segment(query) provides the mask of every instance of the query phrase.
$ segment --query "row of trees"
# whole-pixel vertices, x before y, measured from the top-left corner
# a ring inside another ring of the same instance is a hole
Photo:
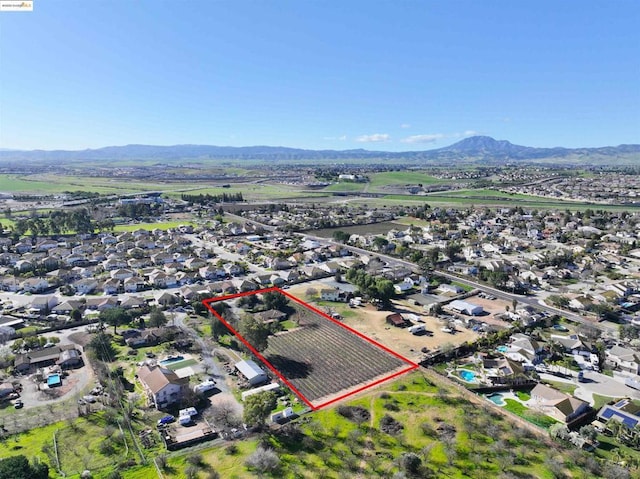
[[[46,217],[34,217],[26,219],[19,219],[14,222],[13,231],[17,236],[23,236],[28,230],[34,236],[41,236],[63,234],[73,232],[80,234],[85,234],[94,232],[96,228],[100,230],[113,230],[114,226],[113,221],[108,219],[97,222],[92,221],[92,217],[87,209],[82,208],[68,211],[58,210],[52,210]]]
[[[202,194],[195,195],[183,194],[181,195],[181,199],[190,203],[194,204],[199,204],[204,205],[213,203],[228,202],[244,202],[243,196],[241,191],[236,193],[224,193],[220,195]]]

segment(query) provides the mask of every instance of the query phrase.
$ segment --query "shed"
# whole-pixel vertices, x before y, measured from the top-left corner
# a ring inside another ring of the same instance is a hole
[[[245,377],[252,386],[258,385],[263,383],[267,381],[268,377],[264,370],[257,365],[254,361],[250,360],[244,360],[235,364],[235,368]]]
[[[396,327],[403,327],[407,326],[408,323],[403,317],[400,313],[394,313],[387,316],[386,317],[386,322]]]
[[[466,301],[456,300],[450,303],[449,305],[452,310],[465,314],[473,316],[479,315],[483,313],[484,311],[483,307]]]

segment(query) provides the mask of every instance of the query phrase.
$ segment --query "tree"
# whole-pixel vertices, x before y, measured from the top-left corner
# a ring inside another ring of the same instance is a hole
[[[240,321],[239,330],[242,337],[254,348],[258,351],[264,351],[268,345],[268,337],[270,333],[269,325],[265,324],[263,321],[252,315],[247,315]]]
[[[263,426],[267,418],[271,412],[277,405],[277,399],[275,394],[269,391],[252,395],[247,397],[244,403],[244,422],[250,425]]]
[[[459,243],[455,242],[451,242],[446,244],[446,246],[444,250],[445,255],[446,255],[452,263],[456,260],[458,254],[462,251],[462,247]]]
[[[81,311],[77,309],[73,309],[70,314],[71,319],[74,321],[80,321],[82,318],[82,313]]]
[[[593,441],[597,438],[598,432],[594,426],[590,425],[586,425],[582,427],[581,427],[579,431],[579,434],[583,437],[588,440]]]
[[[116,358],[117,352],[113,346],[111,342],[111,336],[101,331],[94,336],[88,344],[89,347],[93,352],[97,358],[103,361],[111,362]]]
[[[547,299],[548,302],[555,306],[560,308],[564,308],[568,307],[570,300],[566,296],[554,295],[550,295]]]
[[[333,232],[333,239],[336,241],[340,242],[345,243],[349,240],[350,236],[349,234],[345,232],[340,230],[337,230]]]
[[[266,449],[262,447],[258,447],[255,452],[248,457],[245,463],[248,468],[253,469],[262,474],[275,471],[280,465],[280,459],[276,453],[276,452],[271,449]]]
[[[409,452],[411,453],[405,453],[400,456],[399,461],[400,468],[410,476],[417,476],[420,472],[422,461],[420,457],[417,454]]]
[[[380,300],[385,305],[389,304],[391,299],[395,294],[395,289],[393,283],[389,280],[381,278],[377,278],[375,282],[375,293],[371,296]]]
[[[17,455],[0,460],[0,479],[48,479],[49,475],[48,473],[49,469],[47,465],[43,463],[37,462],[30,464],[27,458],[23,455]]]
[[[100,322],[109,324],[114,327],[114,335],[117,334],[117,326],[128,323],[131,319],[127,311],[120,307],[105,309],[104,311],[100,312],[99,317]]]
[[[157,328],[164,326],[167,322],[166,315],[158,308],[154,307],[151,311],[149,321],[151,326]]]
[[[373,244],[375,248],[379,251],[384,249],[389,243],[389,241],[385,238],[381,236],[375,236],[373,240]]]
[[[276,291],[271,292],[263,293],[262,298],[264,303],[267,309],[273,309],[281,311],[286,308],[289,302],[288,298],[283,294]]]
[[[211,322],[211,329],[212,337],[217,341],[221,337],[226,335],[230,333],[230,331],[227,327],[221,320],[216,317],[212,317]]]

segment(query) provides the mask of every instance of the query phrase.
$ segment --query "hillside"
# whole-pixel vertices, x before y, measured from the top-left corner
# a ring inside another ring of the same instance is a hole
[[[322,160],[337,161],[370,160],[428,163],[432,165],[449,164],[453,161],[460,164],[481,162],[485,164],[502,164],[515,161],[536,163],[551,162],[558,164],[600,165],[607,164],[640,164],[640,145],[636,144],[590,148],[539,148],[516,145],[504,140],[496,140],[487,136],[474,136],[440,149],[420,151],[398,152],[370,151],[362,149],[346,150],[313,150],[268,146],[231,147],[207,145],[183,145],[165,146],[143,145],[109,146],[103,148],[71,151],[59,150],[0,150],[0,162],[21,161],[42,161],[46,162],[112,160],[162,160],[166,161],[189,160],[237,160],[282,161]]]

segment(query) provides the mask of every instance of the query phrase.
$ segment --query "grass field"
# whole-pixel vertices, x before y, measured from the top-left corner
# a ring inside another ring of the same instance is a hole
[[[330,185],[327,187],[322,189],[322,191],[329,192],[360,192],[364,190],[366,183],[359,183],[343,182]]]
[[[531,201],[517,198],[510,200],[506,198],[486,199],[479,197],[466,198],[462,197],[452,197],[439,194],[418,196],[414,195],[386,195],[382,198],[362,198],[351,201],[352,205],[362,204],[371,207],[401,206],[413,203],[418,204],[426,203],[433,206],[467,207],[471,206],[478,207],[504,207],[511,208],[519,206],[526,208],[533,208],[541,210],[560,210],[583,211],[587,209],[611,211],[629,211],[633,207],[618,205],[607,205],[572,202],[563,202],[555,200],[547,200],[533,196]]]
[[[522,429],[515,427],[490,407],[461,397],[438,378],[416,371],[384,384],[342,405],[358,408],[359,416],[349,416],[350,410],[335,406],[301,417],[293,427],[270,431],[259,437],[213,445],[204,445],[180,451],[166,453],[166,467],[162,467],[162,478],[183,479],[195,471],[200,478],[216,472],[225,479],[247,479],[256,477],[286,479],[339,479],[347,477],[393,477],[400,469],[400,458],[407,453],[416,454],[420,463],[420,472],[414,476],[439,478],[500,477],[507,474],[511,477],[551,479],[555,478],[549,460],[556,460],[564,477],[596,478],[576,464],[576,458],[586,457],[589,453],[565,450],[558,444],[550,444]],[[113,466],[135,456],[135,451],[115,448],[110,454],[101,454],[99,444],[106,436],[118,438],[119,429],[108,429],[102,414],[77,420],[75,426],[62,422],[4,440],[0,448],[0,459],[15,454],[36,457],[52,465],[51,447],[54,430],[62,439],[61,466],[67,474],[87,465],[97,478],[107,478],[113,467],[98,469],[110,459]],[[247,468],[245,462],[260,444],[267,444],[279,456],[280,466],[276,471],[260,474]],[[153,461],[145,465],[136,465],[120,472],[124,479],[146,479],[158,476]],[[627,455],[634,451],[618,447],[603,435],[605,449],[596,451],[597,456],[615,460],[617,450]],[[157,448],[147,451],[148,457],[157,457],[162,451]],[[77,437],[82,439],[69,443],[68,438]]]
[[[430,175],[417,171],[394,171],[392,172],[383,172],[370,175],[370,185],[372,190],[386,185],[409,184],[421,184],[425,185],[443,183],[444,181]]]
[[[117,225],[114,229],[115,232],[128,232],[135,231],[141,229],[151,231],[155,229],[164,230],[175,228],[181,225],[188,225],[195,226],[195,223],[185,220],[183,221],[168,221],[153,223],[140,223],[128,225]]]

